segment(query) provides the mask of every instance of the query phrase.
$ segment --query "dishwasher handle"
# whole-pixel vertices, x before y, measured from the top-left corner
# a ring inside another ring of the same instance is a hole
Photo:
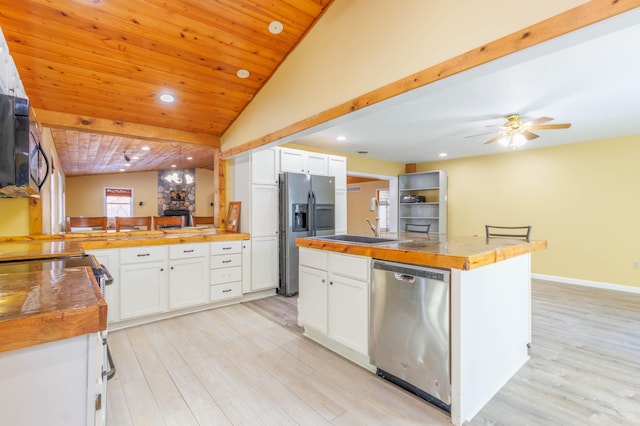
[[[401,281],[409,283],[414,283],[416,278],[415,276],[407,274],[401,273],[394,273],[394,276],[397,281]]]

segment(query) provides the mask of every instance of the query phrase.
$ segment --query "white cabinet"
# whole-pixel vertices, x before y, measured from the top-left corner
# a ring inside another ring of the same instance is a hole
[[[299,266],[299,322],[301,326],[313,328],[323,334],[327,334],[328,330],[328,299],[327,295],[328,289],[328,274],[326,270],[320,270],[304,266]]]
[[[277,185],[278,181],[278,149],[274,148],[270,148],[252,152],[251,157],[251,182],[255,184],[262,184]]]
[[[113,282],[105,287],[105,301],[107,302],[108,310],[108,323],[115,322],[120,320],[120,289],[119,266],[119,249],[101,249],[87,251],[87,254],[94,255],[100,264],[105,266],[113,277]]]
[[[273,288],[277,288],[279,284],[278,245],[279,241],[277,235],[270,237],[263,237],[251,238],[252,249],[251,264],[252,276],[251,287],[252,291],[263,290]]]
[[[287,172],[302,173],[328,176],[328,156],[325,154],[293,149],[282,148],[280,151],[280,168],[281,172]]]
[[[100,385],[102,379],[100,366],[102,347],[100,333],[92,333],[6,352],[0,353],[0,370],[2,377],[0,384],[0,425],[11,425],[83,426],[101,424],[103,406],[97,404],[98,397],[104,401],[108,396],[102,394],[104,388]]]
[[[347,189],[335,189],[335,234],[347,234]]]
[[[167,287],[168,283],[168,253],[167,246],[124,248],[120,250],[120,319],[127,319],[149,315],[166,311],[168,307]]]
[[[194,243],[192,244],[178,244],[169,246],[169,308],[173,310],[203,304],[208,302],[209,270],[209,243]]]
[[[210,248],[211,254],[210,265],[211,269],[210,274],[210,301],[216,301],[240,297],[242,293],[242,241],[225,241],[211,243]]]
[[[271,237],[277,235],[278,231],[278,187],[274,185],[257,185],[253,184],[251,190],[252,197],[251,218],[251,236],[256,237],[267,236]]]
[[[429,233],[447,234],[447,177],[445,171],[431,171],[406,174],[399,175],[398,186],[399,207],[398,212],[398,232],[412,231],[419,232],[425,232],[426,226],[430,225]]]
[[[347,190],[347,172],[346,157],[339,156],[333,155],[328,155],[328,176],[335,176],[335,186],[336,190]]]
[[[255,151],[248,155],[240,156],[231,160],[229,174],[232,181],[230,188],[230,199],[243,201],[243,213],[241,217],[241,231],[251,233],[251,240],[244,242],[240,251],[243,262],[243,269],[240,280],[240,289],[243,294],[278,287],[279,258],[278,253],[278,215],[279,211],[278,198],[279,148],[270,148]]]
[[[321,335],[326,335],[330,341],[356,352],[364,357],[368,356],[369,279],[370,258],[308,249],[300,248],[299,324]]]

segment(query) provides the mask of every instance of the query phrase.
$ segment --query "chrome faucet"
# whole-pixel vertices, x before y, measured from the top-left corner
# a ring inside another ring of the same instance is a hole
[[[380,237],[380,227],[379,206],[379,202],[377,198],[378,197],[372,197],[371,201],[370,202],[370,210],[371,212],[375,212],[375,216],[376,224],[374,225],[370,222],[368,218],[365,220],[368,222],[371,229],[376,237]]]
[[[372,223],[371,222],[368,218],[364,219],[366,220],[374,234],[377,238],[379,236],[379,232],[377,226]]]

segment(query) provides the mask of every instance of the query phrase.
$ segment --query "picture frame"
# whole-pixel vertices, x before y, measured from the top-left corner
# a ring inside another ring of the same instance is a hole
[[[239,225],[240,221],[241,207],[241,202],[237,201],[233,201],[229,203],[229,207],[227,216],[225,224],[225,232],[238,232]]]

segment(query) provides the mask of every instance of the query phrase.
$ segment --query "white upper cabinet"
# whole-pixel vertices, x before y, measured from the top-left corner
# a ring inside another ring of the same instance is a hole
[[[315,175],[328,175],[328,155],[323,154],[293,149],[281,148],[280,151],[280,168],[282,172],[305,173]]]
[[[277,185],[278,181],[278,148],[267,148],[269,149],[258,150],[251,153],[251,173],[252,183],[257,184],[262,184]]]
[[[335,176],[335,186],[336,190],[346,190],[347,186],[347,170],[346,157],[332,155],[328,155],[328,176]]]

